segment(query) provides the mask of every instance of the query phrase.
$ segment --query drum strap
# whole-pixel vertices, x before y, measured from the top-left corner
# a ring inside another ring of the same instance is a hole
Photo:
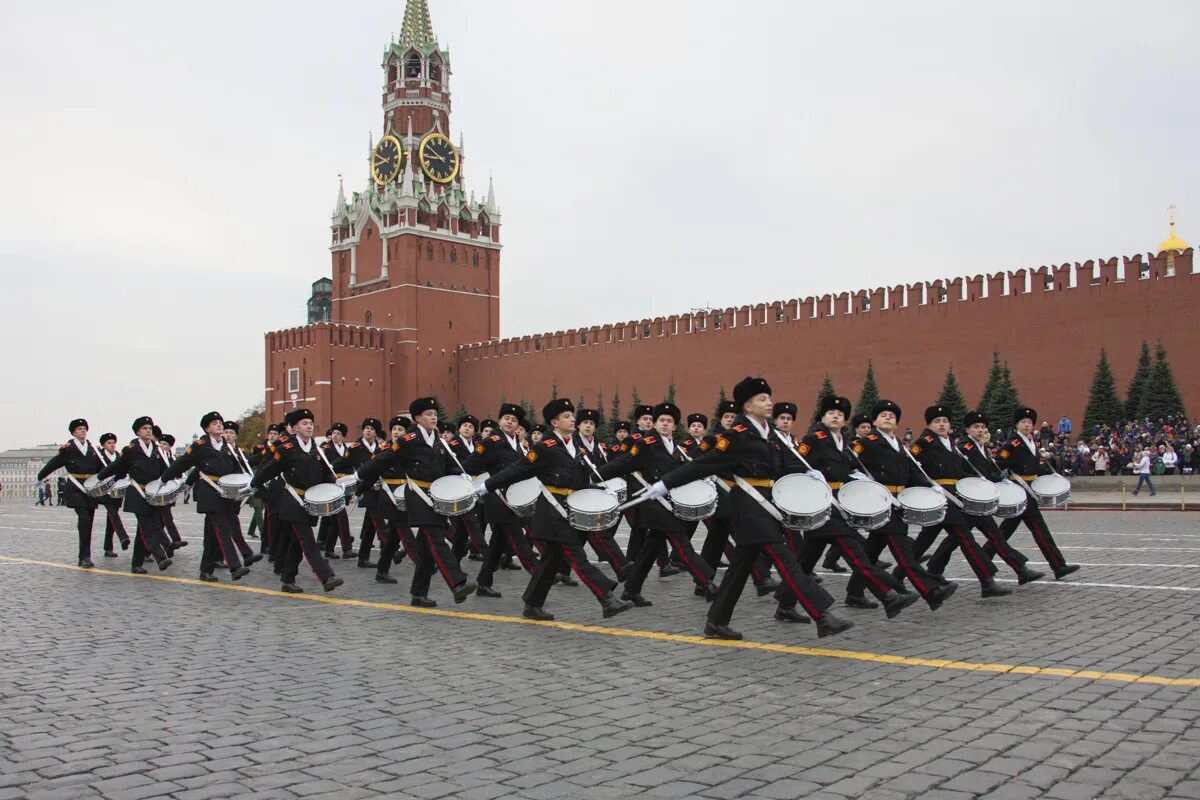
[[[221,491],[217,485],[206,473],[200,472],[200,478],[206,482],[220,497]]]
[[[711,480],[720,489],[727,493],[727,494],[731,492],[731,487],[722,480]],[[679,451],[683,458],[689,463],[695,460],[689,456],[686,451],[680,448]]]
[[[635,471],[631,473],[648,491],[651,487],[650,484],[646,481],[639,471]],[[656,500],[669,512],[674,513],[673,505],[666,499],[661,497]]]
[[[756,488],[745,481],[742,477],[735,474],[734,479],[737,486],[753,499],[771,516],[778,522],[783,523],[783,517],[779,510],[772,504],[768,502]]]
[[[400,505],[396,499],[392,489],[386,484],[381,477],[374,488],[386,495],[396,508],[400,510]]]
[[[918,469],[933,488],[939,486],[934,480],[930,478],[920,463],[912,454],[906,446],[903,450],[908,457]],[[952,492],[947,492],[942,489],[942,493],[950,500],[961,509],[964,506],[957,496]]]
[[[544,484],[539,481],[540,491],[542,495],[560,514],[563,518],[569,521],[569,517],[568,513],[556,499],[555,497]]]
[[[301,508],[306,510],[302,499],[295,489],[285,480],[283,480],[283,484],[286,489],[296,501]]]
[[[407,485],[431,508],[434,506],[431,500],[422,488],[410,477],[406,475],[407,481]]]

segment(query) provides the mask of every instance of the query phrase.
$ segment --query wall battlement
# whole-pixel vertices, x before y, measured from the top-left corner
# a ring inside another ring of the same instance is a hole
[[[994,310],[997,305],[1071,299],[1088,300],[1100,292],[1106,297],[1148,281],[1184,279],[1195,274],[1191,248],[1179,254],[1135,255],[954,278],[770,302],[622,322],[459,345],[458,352],[460,363],[567,348],[627,343],[696,334],[732,336],[761,326],[850,318],[856,321],[900,314],[923,315],[945,307],[971,303]]]
[[[347,347],[382,350],[385,346],[384,330],[361,325],[335,322],[320,322],[311,324],[269,332],[265,334],[267,353],[276,353],[324,344],[340,347]]]

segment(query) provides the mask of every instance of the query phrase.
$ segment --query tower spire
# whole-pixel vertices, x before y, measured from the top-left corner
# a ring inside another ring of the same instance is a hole
[[[496,205],[493,179],[489,175],[489,185],[487,197],[485,203],[485,208],[489,213],[494,215],[498,210]]]
[[[433,32],[427,0],[407,0],[400,39],[400,45],[410,45],[425,48],[436,44],[436,39]]]
[[[344,192],[344,183],[342,173],[338,173],[339,187],[337,197],[335,202],[334,215],[335,216],[344,212],[346,205],[346,200]]]

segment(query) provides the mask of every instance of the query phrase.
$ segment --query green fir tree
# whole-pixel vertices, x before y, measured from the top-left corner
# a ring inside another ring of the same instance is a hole
[[[964,418],[968,410],[967,403],[959,387],[952,364],[947,371],[941,391],[937,399],[937,404],[947,408],[952,426],[957,429],[961,426]]]
[[[810,428],[816,425],[821,420],[822,416],[820,408],[822,402],[825,397],[837,395],[828,372],[824,377],[822,385],[817,395],[812,416],[810,423]]]
[[[628,419],[631,423],[636,423],[636,412],[637,406],[641,404],[641,402],[636,385],[634,385],[632,389],[631,404]]]
[[[1003,368],[1001,364],[998,351],[993,350],[993,360],[986,384],[981,394],[977,410],[987,415],[993,427],[1010,424],[1001,421],[995,416],[996,400],[1003,377]]]
[[[608,417],[608,427],[607,436],[609,439],[613,438],[616,423],[621,420],[621,411],[620,392],[619,387],[614,390],[610,410]]]
[[[1134,420],[1138,418],[1146,387],[1149,381],[1153,367],[1149,348],[1147,342],[1143,341],[1134,375],[1127,391],[1125,408],[1126,420]]]
[[[672,375],[663,402],[674,404],[676,403],[676,386]]]
[[[1099,360],[1096,366],[1082,423],[1081,434],[1088,432],[1105,424],[1115,427],[1126,418],[1125,406],[1118,396],[1115,387],[1115,381],[1105,349],[1101,348]]]
[[[1167,420],[1168,416],[1180,417],[1185,415],[1183,400],[1173,375],[1164,346],[1160,339],[1156,345],[1155,359],[1149,379],[1146,383],[1138,413],[1138,418],[1149,418],[1154,421]]]
[[[871,408],[879,401],[880,397],[874,374],[872,361],[869,359],[865,380],[854,411],[858,413],[870,414]]]
[[[456,424],[458,420],[468,415],[468,411],[465,404],[460,403],[460,404],[453,417],[449,421]]]
[[[1001,381],[996,394],[993,411],[989,416],[993,427],[1011,428],[1013,424],[1013,415],[1021,404],[1019,393],[1012,380],[1010,368],[1006,360],[1002,368]]]

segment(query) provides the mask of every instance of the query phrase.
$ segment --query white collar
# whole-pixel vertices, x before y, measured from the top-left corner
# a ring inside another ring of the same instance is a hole
[[[844,445],[844,440],[840,432],[835,432],[830,429],[830,435],[834,442],[839,452],[843,451]]]
[[[335,450],[339,455],[343,455],[346,449],[345,443],[344,442],[340,444],[334,442],[333,446]]]
[[[668,452],[673,455],[675,449],[675,445],[672,438],[668,436],[664,437],[660,435],[659,437],[662,441]]]
[[[223,438],[219,439],[215,439],[209,436],[210,443],[214,450],[221,451],[225,445]]]
[[[564,438],[555,432],[553,435],[563,444],[571,456],[576,456],[576,451],[571,437]]]
[[[890,445],[895,451],[899,452],[899,442],[897,438],[894,434],[888,434],[880,430],[879,433]]]
[[[769,423],[763,423],[761,426],[753,417],[747,416],[746,418],[759,433],[763,439],[769,439],[771,428]]]
[[[501,434],[509,444],[512,449],[519,452],[521,448],[518,440],[515,434],[511,435],[501,430]]]
[[[152,459],[154,451],[160,450],[159,449],[156,444],[152,441],[148,443],[140,438],[137,441],[146,457]]]
[[[435,440],[439,437],[439,431],[435,429],[430,431],[425,431],[427,430],[418,424],[417,429],[426,443],[428,445],[432,448],[435,444]]]
[[[948,437],[938,436],[942,443],[946,448],[947,450],[952,452],[953,448]]]
[[[306,443],[301,437],[297,436],[296,441],[297,444],[303,452],[307,453],[311,452],[313,444],[313,440],[309,439]]]
[[[589,452],[594,451],[595,447],[595,438],[590,439],[580,434],[580,440],[584,445]]]
[[[80,452],[85,455],[87,454],[88,450],[88,443],[86,439],[81,443],[77,438],[72,437],[72,441]]]
[[[469,449],[473,449],[473,440],[466,437],[460,437],[460,441]]]
[[[370,452],[374,453],[378,445],[376,441],[371,441],[363,440],[363,446],[367,448]]]

